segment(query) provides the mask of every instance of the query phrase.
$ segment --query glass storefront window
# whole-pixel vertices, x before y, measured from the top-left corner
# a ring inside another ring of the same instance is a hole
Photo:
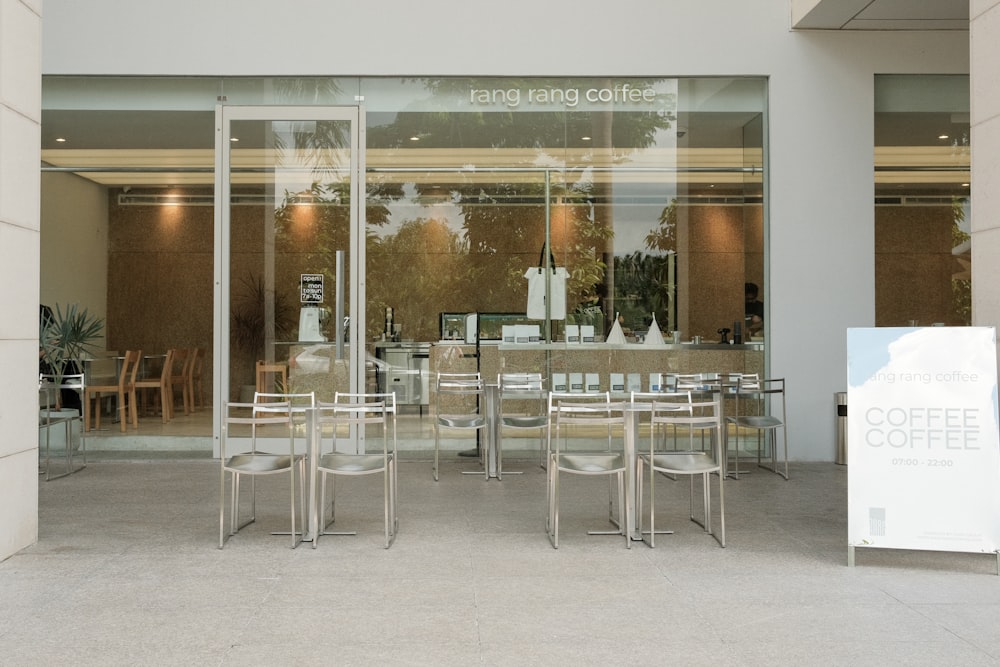
[[[554,319],[549,335],[560,341],[566,324],[592,324],[598,339],[609,334],[618,314],[626,336],[641,337],[655,317],[659,329],[710,340],[744,322],[744,283],[755,282],[766,302],[766,225],[764,203],[767,82],[761,77],[647,78],[210,78],[46,77],[43,81],[43,218],[53,209],[45,202],[83,201],[73,189],[85,186],[107,205],[73,213],[93,223],[107,239],[107,275],[86,275],[97,292],[107,292],[108,348],[162,350],[172,346],[211,347],[214,322],[211,283],[215,105],[364,106],[366,181],[365,342],[372,343],[386,333],[408,341],[434,342],[442,336],[441,313],[526,313],[528,269],[539,267],[547,243],[553,263],[566,270],[567,319]],[[347,235],[341,210],[328,204],[305,233],[299,207],[294,218],[281,218],[276,257],[326,257]],[[257,193],[267,186],[249,170],[233,183],[233,203],[246,220],[275,214]],[[294,301],[302,267],[282,264],[263,290]],[[234,261],[230,294],[260,293],[261,275]],[[297,318],[276,311],[260,335],[297,340]],[[385,332],[386,308],[391,308],[398,331]],[[58,280],[58,267],[43,267],[43,280]],[[247,376],[251,358],[229,370]],[[248,379],[231,377],[231,394]],[[311,183],[323,197],[328,183]],[[315,269],[329,278],[331,266]]]
[[[659,329],[712,338],[744,322],[744,283],[754,282],[764,288],[763,161],[765,82],[761,79],[427,79],[411,83],[406,106],[381,101],[394,91],[369,92],[363,82],[368,110],[367,153],[369,188],[368,334],[372,340],[384,333],[384,312],[390,307],[406,338],[432,340],[451,333],[441,330],[440,313],[481,312],[526,313],[527,270],[549,262],[566,269],[567,319],[553,322],[552,339],[562,340],[564,324],[593,325],[599,339],[610,331],[617,314],[626,334],[642,337],[655,317]],[[547,240],[552,253],[546,262],[544,250]]]
[[[970,169],[970,113],[969,80],[967,75],[880,75],[875,78],[875,301],[877,326],[924,326],[938,323],[955,326],[971,324]]]

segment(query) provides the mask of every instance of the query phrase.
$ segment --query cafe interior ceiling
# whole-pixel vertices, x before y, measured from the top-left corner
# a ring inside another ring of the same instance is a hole
[[[371,180],[402,183],[488,183],[497,179],[496,171],[520,167],[511,177],[534,183],[544,178],[544,171],[572,173],[590,167],[589,178],[599,181],[643,183],[673,182],[692,188],[716,188],[735,191],[761,181],[762,149],[742,147],[744,132],[754,113],[684,113],[676,119],[676,153],[672,147],[644,148],[607,162],[594,148],[582,144],[571,148],[423,148],[418,140],[404,147],[386,148],[368,146],[365,163]],[[107,187],[175,188],[212,185],[214,176],[214,112],[201,111],[117,111],[45,110],[42,115],[42,171],[71,172]],[[876,195],[909,194],[964,196],[969,182],[969,114],[924,111],[911,113],[876,113],[874,159]],[[233,143],[234,184],[249,186],[269,182],[268,168],[277,158],[259,139],[241,136],[238,147]]]

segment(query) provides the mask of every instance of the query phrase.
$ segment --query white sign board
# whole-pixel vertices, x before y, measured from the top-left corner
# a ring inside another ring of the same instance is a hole
[[[848,383],[848,546],[968,552],[995,552],[1000,544],[1000,434],[997,411],[996,335],[993,327],[928,327],[920,328],[860,328],[847,331]]]

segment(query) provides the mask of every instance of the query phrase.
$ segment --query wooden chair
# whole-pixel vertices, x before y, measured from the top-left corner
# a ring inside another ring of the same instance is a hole
[[[260,393],[270,393],[275,392],[282,393],[287,392],[288,386],[288,364],[285,362],[270,362],[259,359],[256,363],[256,391]],[[268,384],[268,375],[272,384]]]
[[[191,370],[195,359],[194,350],[175,348],[173,352],[174,360],[169,382],[170,386],[171,412],[173,413],[175,406],[175,389],[180,388],[183,413],[188,416],[193,410],[190,388],[191,384]]]
[[[189,386],[190,406],[192,411],[204,408],[203,371],[206,353],[204,348],[193,348],[190,353],[193,357],[189,382]]]
[[[163,360],[161,370],[158,377],[141,378],[134,381],[134,388],[138,395],[142,395],[144,405],[149,395],[157,391],[159,392],[161,419],[162,423],[167,423],[173,415],[170,387],[171,370],[173,363],[174,350],[168,350]]]
[[[95,430],[100,428],[100,403],[102,394],[117,393],[120,428],[122,432],[126,432],[126,426],[130,413],[133,427],[137,429],[137,412],[135,382],[137,372],[142,355],[141,350],[130,350],[125,353],[119,373],[117,385],[87,385],[83,404],[84,412],[84,431],[90,431],[90,423],[91,401],[95,402],[96,407],[94,425]]]

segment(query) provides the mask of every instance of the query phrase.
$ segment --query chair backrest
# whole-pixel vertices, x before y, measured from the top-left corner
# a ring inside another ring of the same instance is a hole
[[[39,379],[40,385],[40,389],[68,389],[80,391],[86,388],[85,374],[81,373],[64,374],[60,377],[54,374],[40,374]],[[61,384],[57,385],[55,383],[61,379]]]
[[[174,349],[168,349],[162,360],[162,364],[158,381],[163,387],[169,384],[173,369],[176,352]]]
[[[573,423],[595,425],[614,424],[623,423],[626,406],[626,402],[622,401],[598,403],[594,402],[575,402],[567,400],[558,400],[555,406],[555,410],[557,423],[569,424]]]
[[[541,373],[533,372],[531,373],[500,373],[497,380],[500,403],[500,412],[501,416],[515,414],[536,416],[544,420],[546,416],[546,406],[545,381]]]
[[[681,428],[685,428],[692,434],[697,431],[711,431],[717,451],[715,456],[721,456],[720,444],[722,436],[721,405],[721,398],[714,394],[711,399],[704,400],[690,399],[686,405],[670,401],[654,401],[651,406],[651,421],[655,426],[666,425]],[[651,452],[655,438],[650,438]]]
[[[436,388],[437,392],[465,395],[474,394],[481,394],[483,391],[483,382],[479,373],[450,373],[441,372],[437,373]]]
[[[691,392],[687,390],[682,390],[678,391],[670,391],[648,392],[632,391],[630,394],[630,402],[634,404],[637,403],[644,403],[649,404],[654,402],[669,403],[689,403],[691,399]]]
[[[482,396],[486,388],[479,373],[453,373],[439,372],[436,377],[435,388],[435,405],[438,416],[445,412],[469,414],[479,413]]]
[[[741,414],[740,401],[758,401],[758,408],[762,405],[772,416],[779,408],[782,421],[786,420],[785,385],[785,378],[766,378],[758,380],[754,379],[745,382],[741,381],[736,386],[736,406],[735,411],[737,415]]]
[[[255,387],[257,392],[282,392],[288,389],[288,367],[286,362],[272,362],[261,360],[256,361],[255,382]],[[273,376],[269,385],[269,375]]]
[[[142,357],[142,350],[126,350],[119,375],[118,383],[119,391],[123,391],[134,386],[137,374]]]
[[[289,393],[278,393],[254,392],[254,404],[259,406],[277,402],[278,403],[290,403],[293,412],[303,412],[306,408],[315,407],[316,403],[315,392]]]
[[[734,372],[726,375],[725,382],[735,390],[741,390],[745,391],[758,389],[760,385],[759,373],[746,373]]]
[[[317,402],[317,425],[322,436],[322,424],[333,425],[332,434],[335,442],[338,437],[338,426],[363,427],[367,425],[381,425],[380,432],[383,454],[395,451],[396,441],[395,419],[396,415],[395,393],[358,393],[336,392],[333,402]]]
[[[558,404],[562,401],[577,403],[611,403],[610,391],[598,392],[574,392],[552,391],[548,395],[548,411],[550,416],[554,416]]]
[[[189,350],[186,348],[173,348],[168,352],[172,352],[172,362],[169,367],[170,369],[170,377],[179,382],[183,376],[184,370],[187,366],[189,358]]]
[[[191,352],[192,359],[191,372],[191,376],[197,379],[202,377],[205,357],[206,352],[204,348],[193,348]]]
[[[498,374],[498,386],[501,393],[528,392],[534,393],[543,391],[545,383],[541,373],[533,372],[527,373],[502,373]]]
[[[294,453],[292,410],[292,404],[290,400],[261,403],[255,401],[254,403],[239,403],[235,402],[223,404],[223,413],[222,436],[220,447],[220,457],[225,464],[227,456],[227,446],[230,436],[230,426],[245,425],[250,426],[250,443],[249,448],[241,448],[240,452],[257,453],[257,429],[264,426],[283,425],[287,426],[287,433],[290,453]]]

